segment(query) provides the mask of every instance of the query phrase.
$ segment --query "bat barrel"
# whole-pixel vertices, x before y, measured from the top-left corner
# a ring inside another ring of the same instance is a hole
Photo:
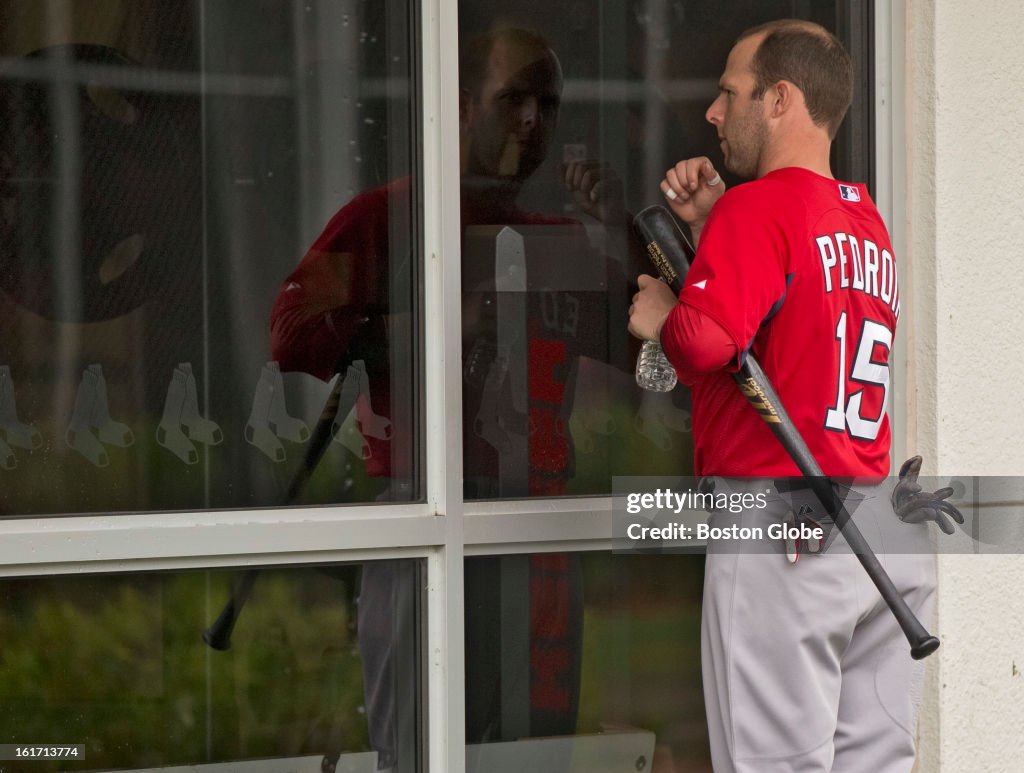
[[[684,280],[695,252],[682,232],[672,215],[662,206],[654,205],[641,210],[633,219],[634,228],[643,244],[651,261],[657,269],[659,273],[677,296],[682,289]]]

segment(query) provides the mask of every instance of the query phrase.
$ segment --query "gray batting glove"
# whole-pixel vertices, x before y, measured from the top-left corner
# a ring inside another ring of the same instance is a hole
[[[955,533],[955,527],[950,519],[959,524],[964,524],[964,515],[946,499],[955,492],[952,487],[945,487],[933,492],[925,492],[917,481],[922,463],[921,456],[914,456],[903,463],[899,472],[899,481],[893,490],[891,497],[894,512],[905,523],[919,523],[933,519],[942,531],[949,535]]]

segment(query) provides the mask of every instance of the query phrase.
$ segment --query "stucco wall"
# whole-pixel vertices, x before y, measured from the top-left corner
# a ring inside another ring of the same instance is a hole
[[[1024,104],[1019,92],[1024,80],[1024,6],[1014,0],[909,0],[906,10],[907,164],[907,264],[911,293],[909,379],[912,390],[907,448],[924,453],[929,472],[942,475],[1024,475],[1024,410],[1016,386],[1023,378],[1020,336],[1024,321],[1020,297],[1024,288]],[[1019,771],[1024,750],[1024,614],[1024,556],[940,556],[938,628],[943,645],[929,669],[928,707],[922,725],[921,771]]]

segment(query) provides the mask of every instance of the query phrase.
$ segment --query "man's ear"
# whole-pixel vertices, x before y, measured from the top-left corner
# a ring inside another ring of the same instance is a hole
[[[781,117],[785,113],[792,109],[799,96],[798,90],[794,84],[785,80],[780,80],[767,90],[765,96],[769,111],[769,116],[775,118]]]

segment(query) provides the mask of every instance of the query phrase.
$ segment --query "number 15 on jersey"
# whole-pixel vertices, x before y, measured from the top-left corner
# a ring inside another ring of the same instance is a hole
[[[865,317],[850,362],[846,320],[848,314],[844,311],[840,314],[836,329],[836,338],[839,343],[839,371],[837,375],[837,393],[834,405],[826,410],[825,427],[833,431],[848,432],[851,437],[862,440],[872,441],[876,439],[882,424],[888,402],[889,380],[888,356],[892,343],[892,330],[881,324]],[[875,416],[863,416],[865,390],[871,387],[882,387],[882,403]],[[847,372],[851,381],[861,386],[847,394]],[[876,345],[884,351],[883,360],[875,359]]]

